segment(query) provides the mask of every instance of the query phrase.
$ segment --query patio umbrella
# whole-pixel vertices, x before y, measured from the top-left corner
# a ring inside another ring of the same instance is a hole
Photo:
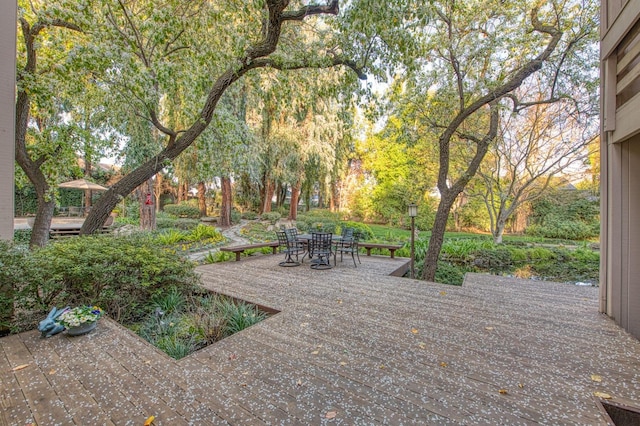
[[[89,181],[85,179],[77,179],[69,182],[65,182],[59,185],[60,188],[65,188],[85,190],[101,191],[105,191],[109,188],[104,187],[100,185]]]
[[[78,179],[76,180],[70,181],[62,183],[58,186],[61,188],[72,189],[77,189],[85,191],[87,190],[98,191],[106,191],[109,189],[100,185],[89,181],[85,179]],[[83,195],[81,206],[82,211],[84,212],[85,200]]]

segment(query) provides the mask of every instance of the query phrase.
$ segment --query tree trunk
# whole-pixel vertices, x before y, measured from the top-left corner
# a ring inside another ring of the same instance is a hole
[[[218,226],[225,227],[231,226],[231,219],[232,197],[231,181],[229,177],[223,176],[221,179],[221,200],[220,217],[218,222]]]
[[[92,190],[88,189],[84,191],[84,210],[83,215],[86,216],[90,210],[92,205]],[[92,165],[90,157],[87,155],[85,155],[84,160],[85,169],[84,171],[84,175],[86,179],[91,180]]]
[[[266,179],[264,183],[264,197],[262,209],[262,213],[271,212],[272,208],[272,199],[274,194],[275,188],[274,182],[270,179]]]
[[[198,198],[198,205],[200,212],[201,217],[203,217],[207,216],[207,211],[206,196],[205,198],[206,192],[206,187],[204,181],[200,181],[197,185],[198,193],[197,192]]]
[[[288,220],[297,220],[297,210],[299,199],[301,187],[301,180],[298,180],[295,185],[292,186],[291,193],[291,200],[289,213]]]
[[[503,236],[506,225],[506,221],[508,216],[501,211],[497,219],[496,224],[495,230],[493,232],[494,244],[501,244],[503,240]]]
[[[149,178],[139,189],[140,211],[140,228],[143,230],[151,231],[156,229],[156,217],[155,212],[156,212],[153,200],[154,198],[154,182],[152,178]]]
[[[32,229],[32,232],[30,240],[30,247],[43,247],[48,243],[50,227],[55,208],[55,200],[45,201],[44,196],[38,195],[38,203],[36,215]]]
[[[156,212],[160,211],[161,197],[163,193],[163,176],[160,172],[155,175],[156,179],[154,187],[155,205]]]
[[[448,218],[450,210],[456,197],[454,196],[449,200],[442,196],[440,203],[439,203],[427,251],[424,260],[422,275],[422,279],[434,282],[437,267],[437,263],[442,246]]]

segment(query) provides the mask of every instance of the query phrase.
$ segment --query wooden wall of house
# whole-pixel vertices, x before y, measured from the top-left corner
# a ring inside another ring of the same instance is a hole
[[[0,110],[0,165],[0,239],[13,239],[14,193],[14,149],[15,143],[14,134],[15,114],[14,116],[16,69],[16,37],[17,5],[15,0],[0,1],[0,58],[0,102],[3,106]]]
[[[640,339],[640,0],[603,0],[601,12],[601,175],[601,242],[600,309],[636,337]]]

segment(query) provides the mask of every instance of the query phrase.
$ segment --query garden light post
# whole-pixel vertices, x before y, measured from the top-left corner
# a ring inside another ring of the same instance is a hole
[[[411,218],[411,253],[410,276],[411,278],[415,278],[415,271],[414,267],[415,257],[415,218],[417,215],[417,206],[414,202],[408,205],[408,213]]]

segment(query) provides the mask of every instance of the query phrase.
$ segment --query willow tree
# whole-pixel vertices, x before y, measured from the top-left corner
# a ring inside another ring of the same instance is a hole
[[[109,83],[131,102],[132,109],[145,118],[164,136],[164,145],[155,155],[126,175],[101,196],[84,222],[81,234],[96,232],[119,200],[159,171],[189,147],[211,122],[221,97],[230,86],[249,72],[263,68],[271,68],[283,70],[310,67],[327,67],[344,64],[350,66],[351,62],[333,52],[324,50],[326,45],[314,43],[303,50],[288,51],[286,43],[280,42],[295,32],[301,22],[324,15],[338,14],[338,0],[333,0],[322,4],[310,5],[282,0],[215,2],[187,2],[176,0],[166,1],[161,8],[153,1],[126,2],[111,0],[102,0],[102,7],[106,12],[107,29],[100,35],[105,51],[112,51],[113,64]],[[187,86],[181,84],[185,82],[206,88],[206,96],[191,101],[199,106],[186,127],[172,128],[163,119],[157,101],[178,88],[187,90]]]

